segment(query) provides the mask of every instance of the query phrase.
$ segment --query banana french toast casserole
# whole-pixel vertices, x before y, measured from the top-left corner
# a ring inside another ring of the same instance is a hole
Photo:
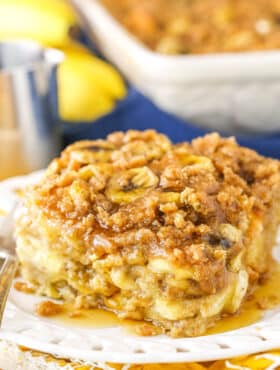
[[[118,132],[109,135],[106,140],[83,141],[70,145],[61,156],[50,164],[41,182],[26,191],[16,228],[17,248],[23,278],[34,286],[37,293],[75,303],[75,307],[84,308],[98,307],[113,311],[122,317],[152,322],[163,332],[175,337],[201,335],[223,315],[237,312],[248,294],[264,275],[268,273],[272,263],[271,253],[280,219],[280,166],[279,161],[262,157],[252,150],[239,146],[233,138],[225,139],[216,134],[211,134],[188,143],[174,145],[163,135],[151,130]]]
[[[205,54],[221,52],[239,52],[269,50],[275,50],[280,48],[280,0],[159,0],[100,0],[107,10],[133,35],[151,49],[162,54],[172,55],[189,54]]]

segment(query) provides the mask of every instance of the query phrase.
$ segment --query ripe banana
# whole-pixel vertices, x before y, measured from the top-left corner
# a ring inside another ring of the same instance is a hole
[[[58,86],[59,108],[60,117],[67,121],[91,121],[109,112],[114,108],[116,100],[122,99],[126,93],[125,85],[121,77],[113,67],[92,55],[86,48],[71,39],[70,31],[77,26],[77,20],[74,12],[65,0],[0,0],[0,40],[24,38],[35,40],[43,45],[62,49],[65,54],[65,60],[61,65],[58,72]]]
[[[39,42],[47,46],[59,47],[64,46],[71,41],[69,31],[77,23],[75,15],[73,11],[64,0],[0,0],[0,40],[20,38],[28,38]]]
[[[120,75],[113,67],[90,54],[87,49],[74,43],[68,48],[63,49],[65,56],[65,60],[60,67],[58,73],[59,99],[59,109],[60,115],[64,120],[71,121],[91,121],[109,112],[114,108],[116,100],[120,100],[126,95],[126,87]]]

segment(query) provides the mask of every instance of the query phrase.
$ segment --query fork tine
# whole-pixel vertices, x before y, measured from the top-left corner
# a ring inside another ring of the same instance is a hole
[[[5,262],[5,258],[0,257],[0,271],[1,271],[3,266]]]
[[[15,242],[13,238],[14,220],[14,215],[17,204],[16,203],[10,212],[4,219],[1,226],[0,235],[0,325],[1,325],[6,304],[8,296],[12,283],[14,277],[17,269],[18,263],[17,258],[15,252]]]
[[[2,266],[0,274],[0,325],[1,325],[8,295],[12,284],[12,282],[16,272],[18,263],[16,258],[8,254],[6,254],[6,258]]]

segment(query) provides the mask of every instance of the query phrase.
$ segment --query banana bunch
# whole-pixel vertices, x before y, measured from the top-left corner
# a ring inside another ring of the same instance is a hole
[[[99,117],[111,111],[114,107],[117,101],[123,99],[126,94],[126,88],[122,78],[116,70],[110,65],[92,55],[86,48],[78,44],[72,44],[63,49],[65,56],[65,60],[59,68],[58,75],[59,112],[61,117],[65,120],[70,121],[90,121]]]
[[[59,48],[65,53],[65,59],[58,69],[58,102],[60,116],[63,120],[72,122],[91,121],[111,111],[114,107],[117,101],[122,99],[126,93],[126,87],[121,77],[113,67],[92,55],[86,48],[76,42],[72,37],[78,29],[78,23],[75,13],[65,0],[0,0],[0,41],[15,39],[31,39],[40,43],[44,46]]]
[[[29,38],[48,46],[59,47],[63,46],[71,41],[70,34],[70,30],[77,24],[75,14],[65,1],[61,0],[0,0],[0,40],[22,38]]]

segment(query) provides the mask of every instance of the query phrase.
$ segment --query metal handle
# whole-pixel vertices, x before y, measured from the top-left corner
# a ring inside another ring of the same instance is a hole
[[[14,277],[17,269],[18,263],[17,259],[16,257],[4,252],[0,252],[0,258],[3,262],[3,264],[0,273],[0,325],[1,325],[4,312],[8,296],[12,283]]]

